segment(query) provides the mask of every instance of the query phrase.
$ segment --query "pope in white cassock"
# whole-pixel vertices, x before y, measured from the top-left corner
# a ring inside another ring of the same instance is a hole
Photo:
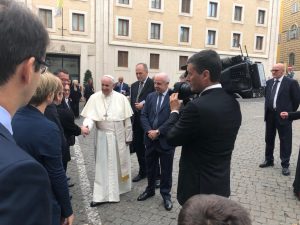
[[[97,92],[90,97],[81,114],[84,118],[83,125],[88,127],[90,131],[95,124],[97,130],[96,139],[96,160],[95,177],[93,195],[93,200],[90,207],[94,207],[104,202],[120,202],[120,194],[121,194],[131,191],[131,169],[129,144],[132,140],[132,127],[130,118],[133,113],[128,100],[125,96],[117,92],[113,91],[114,79],[111,75],[104,75],[101,80],[102,91]]]

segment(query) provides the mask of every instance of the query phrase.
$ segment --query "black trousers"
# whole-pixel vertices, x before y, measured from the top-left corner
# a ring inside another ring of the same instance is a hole
[[[135,113],[134,115],[133,122],[133,136],[132,147],[133,152],[136,152],[137,157],[139,165],[139,173],[141,176],[145,176],[146,174],[145,152],[144,137],[144,131],[141,125],[140,119],[140,115],[139,113]]]
[[[171,194],[170,194],[172,186],[172,175],[173,163],[174,153],[175,149],[174,148],[166,150],[162,149],[159,144],[159,140],[153,142],[151,146],[146,148],[146,163],[147,171],[148,185],[146,189],[146,191],[150,193],[154,193],[155,191],[155,181],[157,178],[157,170],[159,162],[160,162],[161,171],[160,182],[160,192],[163,198],[163,199],[167,199],[170,200],[171,198]]]
[[[272,110],[268,110],[266,117],[266,127],[265,140],[266,144],[265,155],[265,160],[270,161],[274,161],[274,148],[275,144],[276,130],[278,131],[280,142],[280,152],[281,166],[284,168],[288,168],[292,149],[292,124],[290,121],[286,121],[286,123],[281,124],[279,121],[280,119],[277,111]]]

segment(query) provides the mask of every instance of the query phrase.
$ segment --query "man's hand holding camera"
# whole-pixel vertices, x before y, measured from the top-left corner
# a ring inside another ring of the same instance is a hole
[[[170,97],[170,107],[171,111],[178,111],[178,113],[181,106],[182,103],[181,100],[178,99],[178,93],[173,93]]]

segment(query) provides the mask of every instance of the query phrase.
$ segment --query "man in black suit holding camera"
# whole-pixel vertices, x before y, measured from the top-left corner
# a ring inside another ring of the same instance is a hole
[[[241,124],[241,113],[239,104],[232,95],[228,94],[222,87],[220,83],[220,78],[222,66],[219,55],[214,50],[203,50],[189,58],[187,64],[187,82],[190,82],[192,92],[199,93],[198,97],[187,103],[179,115],[180,102],[178,99],[178,93],[171,94],[170,103],[171,113],[168,122],[173,126],[167,135],[167,139],[171,145],[178,146],[182,146],[181,158],[180,159],[177,198],[181,205],[192,196],[198,194],[215,194],[227,197],[230,195],[230,165],[232,152],[238,131]]]

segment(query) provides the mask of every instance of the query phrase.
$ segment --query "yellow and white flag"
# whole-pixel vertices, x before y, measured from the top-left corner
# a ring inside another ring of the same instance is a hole
[[[64,0],[56,0],[57,2],[57,4],[55,16],[61,16],[62,15],[63,1]]]

